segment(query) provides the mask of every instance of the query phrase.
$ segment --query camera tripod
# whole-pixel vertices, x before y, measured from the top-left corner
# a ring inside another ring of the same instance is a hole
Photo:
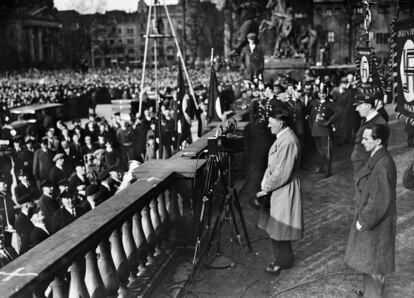
[[[230,230],[233,225],[236,240],[241,249],[243,257],[244,263],[246,263],[239,227],[236,218],[235,211],[237,211],[242,227],[248,248],[250,253],[252,249],[239,199],[237,192],[233,185],[232,168],[233,153],[219,153],[216,155],[210,155],[207,162],[207,176],[205,186],[205,195],[203,196],[196,245],[193,260],[193,266],[197,261],[197,255],[199,254],[200,259],[211,250],[214,241],[216,240],[216,250],[215,255],[211,260],[207,262],[209,267],[218,269],[230,267],[233,262],[221,254],[221,240],[223,223],[227,221]],[[225,165],[229,168],[225,171]]]

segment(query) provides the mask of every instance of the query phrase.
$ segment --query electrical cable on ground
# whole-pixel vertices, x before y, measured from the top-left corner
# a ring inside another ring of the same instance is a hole
[[[272,298],[280,295],[287,292],[305,285],[311,284],[321,280],[327,278],[334,276],[341,275],[360,275],[360,273],[352,272],[341,272],[337,273],[334,273],[322,276],[316,279],[311,280],[303,283],[297,284],[296,285],[283,290],[275,293],[268,298]]]
[[[245,287],[243,291],[240,295],[239,298],[242,298],[250,287],[254,284],[260,280],[258,279],[257,279]]]

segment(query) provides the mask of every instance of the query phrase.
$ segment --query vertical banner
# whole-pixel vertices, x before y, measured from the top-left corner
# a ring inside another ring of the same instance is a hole
[[[395,59],[397,70],[397,76],[396,113],[397,118],[414,126],[414,20],[410,19],[402,22],[397,22],[396,27],[396,54]]]
[[[376,56],[373,48],[369,47],[365,48],[357,48],[355,58],[357,66],[356,73],[358,93],[369,93],[367,94],[381,93],[383,92],[382,81],[381,77],[378,71],[378,65]]]

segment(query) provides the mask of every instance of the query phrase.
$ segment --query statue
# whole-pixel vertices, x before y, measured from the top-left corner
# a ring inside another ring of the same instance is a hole
[[[290,56],[297,57],[310,55],[314,44],[316,40],[316,31],[311,28],[310,26],[301,28],[300,33],[301,39],[298,40],[299,48],[302,54],[299,54],[295,46],[295,43],[293,39],[293,11],[292,7],[286,5],[286,0],[269,0],[266,6],[267,9],[272,9],[272,15],[270,20],[263,20],[259,27],[259,33],[261,37],[268,29],[275,29],[276,39],[273,54],[274,57]]]

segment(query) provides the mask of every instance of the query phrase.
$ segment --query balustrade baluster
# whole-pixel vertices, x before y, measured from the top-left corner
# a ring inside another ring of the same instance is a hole
[[[67,288],[67,282],[65,281],[64,274],[61,274],[57,275],[52,283],[53,298],[66,298],[68,297]]]
[[[112,259],[109,240],[105,239],[99,244],[98,249],[100,256],[98,260],[98,265],[99,269],[105,288],[107,296],[116,298],[120,283],[119,277]]]
[[[89,294],[86,286],[84,278],[85,276],[85,264],[84,260],[80,261],[74,261],[70,267],[71,278],[69,292],[69,298],[78,298],[80,297],[85,298],[89,298]]]
[[[152,225],[154,231],[155,245],[155,254],[153,255],[157,256],[161,254],[163,252],[160,248],[162,242],[161,235],[161,230],[160,216],[158,212],[158,202],[157,198],[155,198],[151,200],[150,205],[150,217]]]
[[[169,218],[171,223],[171,227],[170,236],[172,242],[176,244],[179,240],[178,233],[179,235],[179,227],[181,214],[180,213],[178,198],[178,193],[173,187],[170,191],[169,203],[168,210]]]
[[[132,232],[132,228],[131,219],[127,219],[124,223],[122,227],[122,240],[126,256],[130,266],[130,279],[133,280],[135,279],[138,271],[138,267],[139,263],[138,253],[134,240]]]
[[[111,247],[111,252],[114,264],[117,271],[120,283],[119,292],[119,297],[128,297],[128,291],[127,287],[128,283],[128,279],[130,271],[129,265],[122,242],[122,236],[119,228],[116,228],[111,235],[110,239]]]
[[[138,276],[141,276],[145,274],[146,270],[145,263],[146,265],[148,254],[148,244],[143,231],[142,225],[142,221],[140,212],[138,212],[134,214],[133,219],[133,235],[137,249],[139,257],[139,265],[138,270],[139,268]]]
[[[86,262],[85,279],[86,286],[88,290],[90,298],[101,298],[106,297],[106,293],[104,284],[98,268],[97,255],[95,249],[91,249],[86,255],[85,258]]]
[[[141,213],[142,219],[142,228],[148,244],[148,260],[147,264],[149,265],[153,263],[154,259],[153,255],[155,250],[155,233],[152,224],[150,216],[150,214],[148,206],[146,206],[142,209]]]

